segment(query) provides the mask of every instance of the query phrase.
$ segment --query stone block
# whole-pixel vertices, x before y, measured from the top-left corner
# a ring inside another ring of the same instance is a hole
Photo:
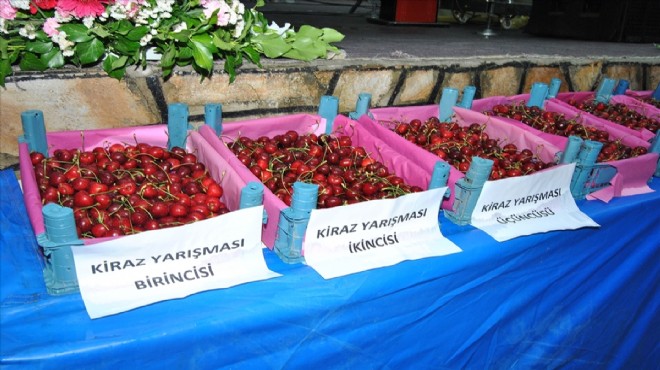
[[[568,84],[560,67],[555,67],[538,66],[534,67],[531,67],[527,70],[524,84],[522,93],[529,93],[533,84],[538,82],[543,83],[549,84],[553,78],[558,78],[561,80],[561,84],[560,91],[564,92],[569,90]]]
[[[643,72],[641,66],[637,64],[609,64],[604,69],[604,76],[611,78],[615,80],[625,79],[629,81],[630,85],[630,89],[635,90],[639,90],[643,87],[644,83],[643,78]]]
[[[435,97],[431,96],[439,74],[437,70],[428,69],[426,70],[411,70],[407,72],[406,77],[400,92],[394,101],[394,105],[405,105],[426,104]]]
[[[645,90],[653,90],[657,87],[660,82],[660,65],[652,65],[647,67],[646,72]]]
[[[602,66],[602,62],[595,62],[585,65],[572,65],[568,67],[572,86],[574,91],[590,91],[594,89],[601,75]]]
[[[522,67],[515,67],[509,66],[498,68],[485,70],[480,73],[481,91],[481,95],[482,97],[514,95],[518,94],[522,73]]]
[[[371,102],[371,107],[378,107],[387,106],[401,71],[389,69],[371,70],[362,70],[352,69],[350,70],[343,70],[336,87],[332,95],[336,96],[339,100],[339,112],[346,112],[354,111],[357,100],[360,93],[370,93],[372,97]]]
[[[474,86],[474,72],[447,72],[445,75],[441,85],[440,94],[442,89],[450,87],[459,90],[459,102],[462,97],[462,92],[465,87],[470,85]],[[435,102],[439,102],[439,97],[434,97]],[[481,93],[478,90],[475,96],[477,96]]]
[[[203,114],[203,106],[208,103],[221,103],[224,111],[231,112],[255,110],[272,110],[311,106],[318,106],[321,97],[327,88],[327,84],[333,72],[316,72],[309,69],[297,69],[293,71],[282,69],[275,69],[256,73],[240,73],[234,82],[230,84],[228,74],[218,74],[201,82],[196,74],[177,75],[173,76],[167,81],[163,83],[163,91],[166,101],[184,103],[189,105],[190,114]]]
[[[0,122],[2,122],[2,135],[0,139],[1,152],[17,156],[18,150],[17,137],[22,135],[21,112],[28,110],[42,110],[47,131],[68,131],[124,127],[150,124],[160,122],[160,116],[150,108],[153,101],[135,90],[128,87],[128,80],[120,81],[107,77],[95,77],[67,78],[63,76],[59,78],[39,79],[35,78],[7,84],[0,101]]]

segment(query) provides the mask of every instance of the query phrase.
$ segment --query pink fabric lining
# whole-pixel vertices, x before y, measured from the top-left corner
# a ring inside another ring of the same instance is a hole
[[[46,133],[50,156],[57,149],[83,149],[90,150],[98,146],[106,146],[116,143],[121,143],[130,145],[142,142],[152,145],[167,147],[167,125],[153,125],[148,126],[112,129],[89,130],[82,132],[58,132]],[[187,142],[187,150],[197,155],[199,161],[205,164],[213,178],[223,186],[224,193],[221,199],[231,211],[239,208],[240,196],[241,191],[246,184],[235,172],[232,168],[199,133],[190,130]],[[45,232],[42,210],[42,204],[29,156],[29,151],[27,143],[19,143],[19,164],[25,202],[31,224],[36,236]],[[83,239],[84,244],[89,245],[112,239],[113,238],[96,238],[92,239]],[[204,129],[212,130],[204,125]]]
[[[438,105],[428,105],[425,106],[375,108],[370,111],[376,121],[372,120],[365,115],[360,118],[359,123],[369,128],[371,132],[385,140],[389,145],[395,147],[405,157],[414,161],[427,172],[432,174],[433,168],[436,162],[442,160],[434,154],[425,150],[394,133],[392,129],[396,123],[409,121],[416,118],[424,121],[429,118],[438,116]],[[485,132],[492,138],[500,140],[501,144],[512,143],[521,148],[528,148],[535,152],[542,161],[553,162],[556,155],[560,148],[526,131],[515,127],[496,117],[489,117],[479,113],[454,106],[454,121],[461,126],[468,126],[474,123],[486,126]],[[454,198],[455,183],[466,175],[451,166],[448,185],[451,190],[451,197],[442,203],[443,209],[452,209]]]
[[[219,138],[211,129],[200,128],[200,133],[235,170],[244,182],[259,181],[238,159],[226,145],[241,136],[249,137],[255,139],[261,136],[272,137],[290,130],[294,130],[300,134],[315,133],[319,135],[325,133],[325,120],[316,115],[304,114],[298,114],[228,123],[223,125],[223,131]],[[391,172],[403,178],[406,183],[427,189],[430,175],[401,155],[383,141],[375,137],[366,129],[362,127],[355,121],[341,115],[336,117],[333,126],[332,133],[338,135],[345,134],[351,137],[354,146],[363,146],[368,153],[388,167]],[[264,206],[269,218],[263,230],[262,239],[265,245],[272,249],[276,238],[280,214],[287,206],[269,190],[265,188],[264,195]]]
[[[638,157],[605,163],[616,167],[618,173],[612,181],[612,186],[593,193],[590,197],[608,201],[615,197],[646,193],[653,191],[648,185],[648,181],[654,173],[658,157],[656,153],[649,153]],[[619,140],[624,144],[630,146],[641,146],[650,149],[650,143],[639,137],[637,132],[632,135],[633,130],[593,116],[580,111],[557,99],[545,100],[545,110],[563,114],[568,118],[588,126],[592,126],[607,131],[613,140]],[[517,96],[507,97],[500,96],[474,100],[472,109],[479,112],[490,110],[497,104],[525,104],[529,98],[529,94],[522,94]],[[564,148],[568,141],[566,137],[544,133],[521,122],[509,119],[503,121],[516,125],[545,139],[560,148]],[[576,98],[584,100],[593,95],[590,91],[580,93],[574,93]],[[569,93],[562,93],[564,97]]]
[[[628,96],[622,95],[613,95],[610,100],[611,103],[620,103],[626,105],[634,111],[644,116],[658,120],[660,119],[660,110],[650,105]],[[566,108],[570,109],[579,114],[588,114],[568,104],[569,99],[574,99],[578,102],[583,102],[593,100],[596,95],[592,92],[578,92],[574,93],[562,93],[558,94],[556,99],[552,99],[561,102]],[[606,125],[611,126],[620,130],[625,134],[639,137],[644,140],[649,141],[653,139],[655,134],[647,129],[635,130],[622,125],[617,124],[611,121],[589,114],[590,117]]]

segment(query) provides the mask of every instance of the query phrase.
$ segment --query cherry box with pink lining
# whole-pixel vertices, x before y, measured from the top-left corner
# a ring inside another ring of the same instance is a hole
[[[439,160],[438,156],[408,141],[392,131],[398,122],[409,122],[415,118],[424,121],[431,117],[439,117],[439,105],[428,105],[426,106],[373,108],[369,112],[373,120],[364,114],[358,121],[373,133],[397,148],[402,155],[416,161],[425,171],[431,170],[435,161]],[[560,148],[530,133],[508,124],[494,117],[488,117],[482,114],[458,107],[454,107],[453,121],[463,127],[476,123],[484,126],[484,132],[488,134],[490,138],[497,139],[504,143],[514,143],[519,149],[527,148],[533,151],[543,162],[555,163],[556,156]],[[466,176],[456,168],[451,167],[448,185],[451,192],[451,197],[443,202],[443,209],[454,210],[455,190],[456,183]]]
[[[600,121],[604,124],[613,126],[628,134],[639,137],[647,141],[651,141],[655,137],[655,133],[645,128],[638,130],[634,129],[588,113],[577,108],[568,103],[572,99],[578,103],[582,103],[595,100],[595,92],[566,92],[560,93],[552,101],[558,101],[565,105],[569,109],[571,109],[580,114],[586,114],[595,119]],[[626,106],[635,112],[650,119],[660,120],[660,110],[653,106],[642,102],[634,98],[624,95],[614,95],[610,98],[609,102],[613,104],[619,103]]]
[[[207,131],[201,133],[205,138],[235,170],[245,182],[260,181],[237,157],[226,145],[242,136],[256,139],[262,136],[273,137],[291,130],[304,134],[314,133],[318,135],[326,133],[326,121],[318,115],[310,114],[296,114],[242,121],[223,124],[222,132],[219,136]],[[381,162],[393,173],[400,177],[408,184],[427,189],[432,173],[424,170],[392,148],[388,143],[376,137],[356,122],[340,114],[334,120],[329,133],[335,135],[349,135],[354,146],[362,146],[375,159]],[[264,228],[262,237],[264,242],[270,249],[274,248],[277,240],[280,220],[280,215],[289,207],[269,190],[264,189],[264,206],[267,213],[267,222]],[[292,254],[279,255],[287,262],[301,261],[294,253],[304,253],[300,250],[291,252]]]
[[[25,203],[30,221],[44,256],[44,277],[48,290],[52,294],[63,294],[78,291],[77,279],[69,245],[92,245],[112,238],[81,239],[76,243],[51,249],[48,246],[41,199],[30,157],[30,150],[27,142],[19,142],[19,158],[20,174]],[[50,156],[57,149],[91,149],[95,147],[106,147],[114,143],[127,144],[145,143],[154,146],[168,147],[168,126],[159,124],[146,126],[111,129],[104,129],[45,133]],[[200,127],[199,132],[189,130],[185,149],[197,156],[199,162],[203,163],[210,174],[222,187],[224,191],[221,199],[231,211],[240,208],[241,191],[248,185],[202,136],[201,132],[214,131],[207,125]],[[182,229],[182,238],[185,234],[186,225],[176,226]],[[144,232],[159,232],[156,230]]]
[[[660,83],[658,83],[658,90],[654,91],[649,90],[645,91],[630,90],[626,90],[625,95],[626,96],[633,98],[644,104],[644,107],[649,108],[654,108],[658,110],[660,114],[660,108],[656,105],[659,101],[658,98],[653,98],[660,94],[655,91],[660,91]],[[653,105],[645,100],[650,99],[655,100]]]
[[[649,153],[632,158],[607,162],[605,163],[616,168],[617,173],[611,181],[611,186],[605,188],[592,193],[589,198],[593,198],[608,201],[615,197],[647,193],[653,191],[647,184],[655,172],[658,161],[658,153]],[[543,110],[557,113],[584,125],[594,127],[608,132],[611,139],[618,140],[625,145],[633,147],[640,146],[647,149],[651,148],[651,143],[631,133],[632,130],[602,119],[598,119],[590,115],[582,113],[564,103],[553,99],[545,100]],[[472,110],[479,112],[490,111],[496,104],[525,104],[529,98],[529,93],[509,97],[499,96],[473,100]],[[546,133],[513,119],[498,117],[503,121],[528,131],[542,138],[560,148],[564,148],[569,141],[568,137]]]

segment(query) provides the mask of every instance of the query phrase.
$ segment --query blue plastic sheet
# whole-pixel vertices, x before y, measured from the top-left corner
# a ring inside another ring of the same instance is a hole
[[[44,286],[38,249],[24,210],[20,191],[12,171],[1,171],[0,183],[2,193],[1,326],[0,361],[3,368],[124,368],[157,369],[170,368],[295,369],[299,368],[392,369],[510,369],[567,368],[656,369],[660,361],[658,330],[660,326],[658,288],[660,265],[660,193],[613,199],[608,205],[599,201],[579,201],[580,208],[603,227],[541,234],[498,243],[477,228],[453,225],[441,217],[442,232],[463,249],[462,253],[413,261],[330,280],[323,280],[313,269],[302,264],[286,265],[271,251],[263,250],[269,267],[285,276],[155,304],[106,318],[89,320],[79,294],[48,296]],[[660,181],[655,179],[651,187],[660,190]]]

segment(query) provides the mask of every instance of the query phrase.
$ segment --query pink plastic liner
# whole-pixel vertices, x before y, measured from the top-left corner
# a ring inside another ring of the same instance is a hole
[[[618,173],[612,180],[612,186],[603,189],[591,194],[591,198],[607,201],[615,197],[646,193],[654,191],[647,185],[649,180],[653,175],[659,155],[655,153],[649,153],[644,155],[624,160],[607,162],[606,164],[616,167]],[[544,110],[563,114],[567,117],[588,126],[592,126],[607,131],[612,139],[619,140],[624,144],[632,147],[639,146],[650,148],[650,143],[638,136],[638,132],[580,111],[571,106],[556,99],[550,99],[545,102]],[[490,110],[497,104],[525,104],[529,98],[529,94],[522,94],[517,96],[507,97],[502,96],[479,99],[473,102],[472,110],[479,112]],[[510,119],[504,118],[503,121],[524,129],[546,140],[560,148],[565,148],[568,138],[562,136],[549,134],[528,126],[521,122]],[[591,92],[575,93],[581,99],[586,99]]]
[[[261,136],[272,137],[290,130],[294,130],[300,134],[314,133],[318,135],[325,133],[325,120],[316,115],[304,114],[291,115],[250,120],[223,124],[223,132],[219,138],[213,131],[200,129],[200,133],[235,170],[244,182],[261,181],[246,168],[226,145],[241,136],[256,139]],[[427,189],[430,176],[418,166],[408,160],[382,140],[376,137],[356,122],[340,115],[335,118],[333,126],[332,134],[340,135],[345,134],[351,137],[354,146],[361,146],[376,159],[382,162],[392,172],[404,179],[406,183]],[[264,195],[264,205],[268,218],[261,237],[265,245],[272,249],[276,238],[280,214],[287,206],[269,190],[265,188]]]
[[[629,90],[625,91],[625,95],[630,96],[636,98],[649,98],[653,95],[653,91],[649,90],[645,91]]]
[[[47,141],[49,145],[49,155],[57,149],[81,149],[90,150],[98,146],[106,146],[116,143],[128,144],[145,143],[158,146],[167,147],[167,125],[154,125],[148,126],[113,129],[87,130],[83,132],[57,132],[47,133]],[[200,162],[204,163],[212,177],[222,185],[224,193],[221,199],[230,210],[238,210],[240,201],[240,194],[246,183],[236,173],[233,169],[198,132],[190,131],[186,142],[187,150],[195,154]],[[30,161],[28,145],[24,143],[19,143],[19,166],[25,203],[31,224],[36,236],[45,232],[42,210],[42,204],[32,166]],[[96,238],[92,239],[83,239],[84,245],[90,245],[114,238]],[[199,129],[203,131],[212,130],[207,125]],[[181,228],[186,228],[184,224]]]
[[[405,157],[415,162],[427,172],[432,173],[435,163],[442,160],[434,154],[408,141],[391,130],[400,122],[407,122],[416,118],[424,121],[431,117],[438,117],[438,105],[429,105],[427,106],[377,108],[370,111],[374,120],[369,119],[365,114],[358,121],[376,135],[384,139],[390,146],[395,147]],[[538,155],[541,160],[548,162],[554,162],[555,156],[560,148],[526,131],[510,125],[496,117],[489,117],[479,113],[454,106],[455,115],[453,121],[464,127],[475,123],[486,125],[485,131],[491,138],[500,140],[501,145],[512,143],[521,148],[529,148]],[[451,190],[451,197],[443,202],[442,206],[446,209],[452,209],[455,191],[455,183],[466,175],[451,166],[448,185]]]
[[[583,102],[593,100],[596,95],[592,92],[559,93],[556,98],[552,100],[561,102],[566,107],[579,114],[587,115],[597,121],[601,121],[601,123],[618,129],[626,134],[639,137],[647,141],[651,141],[655,137],[654,133],[646,129],[639,130],[635,130],[622,125],[619,125],[610,121],[590,114],[582,111],[568,104],[568,100],[574,99],[578,102]],[[610,102],[624,104],[634,111],[644,116],[658,120],[660,119],[660,111],[651,105],[625,95],[615,95],[611,97]]]

